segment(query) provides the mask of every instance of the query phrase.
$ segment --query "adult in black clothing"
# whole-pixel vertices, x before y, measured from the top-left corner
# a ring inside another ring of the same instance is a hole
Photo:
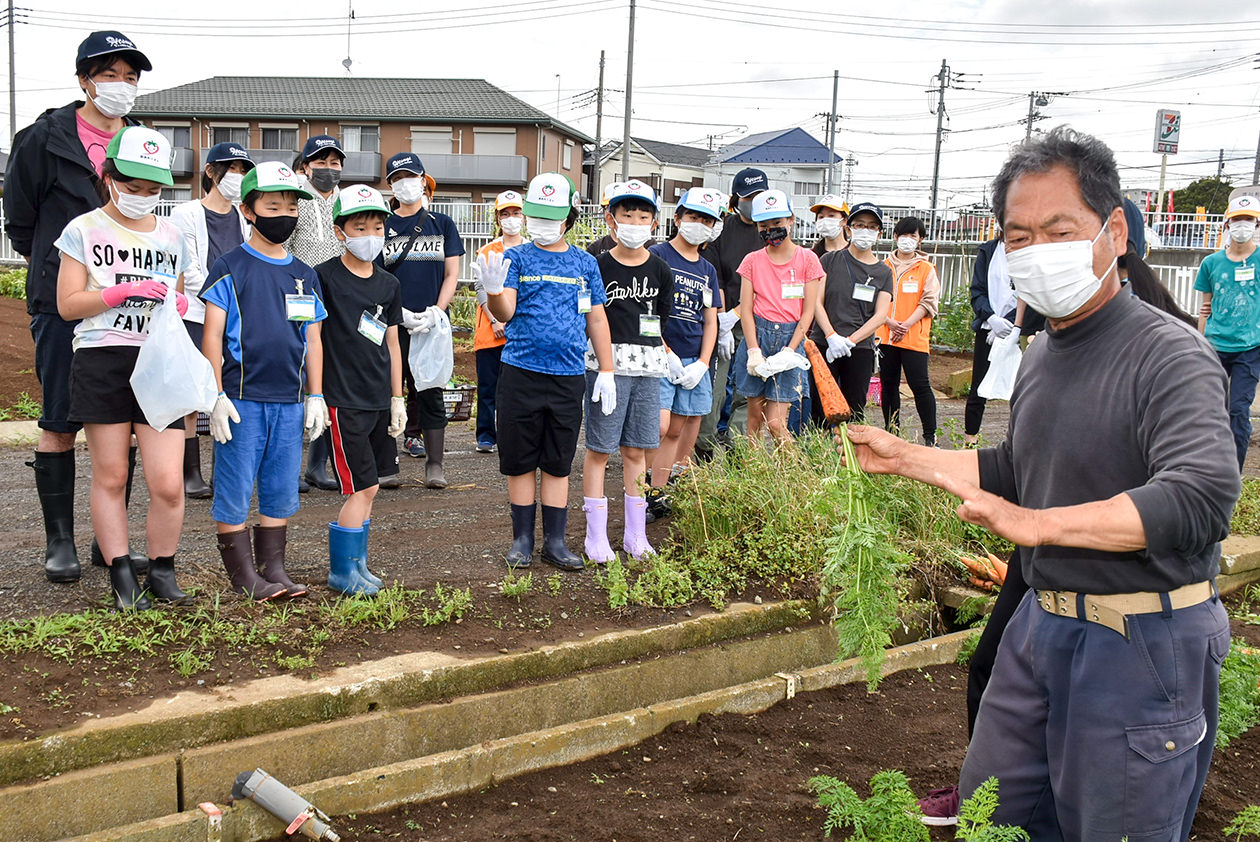
[[[3,199],[6,233],[29,267],[26,288],[30,328],[35,346],[35,372],[43,394],[39,439],[32,463],[46,529],[45,574],[53,583],[78,581],[81,569],[74,543],[74,442],[81,425],[69,420],[69,376],[75,323],[60,318],[57,306],[57,283],[61,254],[53,245],[69,221],[104,205],[106,189],[100,177],[110,140],[124,127],[136,122],[126,117],[136,96],[139,76],[153,67],[131,40],[115,30],[91,33],[79,46],[74,70],[86,99],[47,111],[15,136],[8,165]],[[137,449],[130,450],[126,495],[129,499]],[[138,573],[147,569],[147,556],[131,553]],[[93,561],[103,567],[106,562],[93,542]]]

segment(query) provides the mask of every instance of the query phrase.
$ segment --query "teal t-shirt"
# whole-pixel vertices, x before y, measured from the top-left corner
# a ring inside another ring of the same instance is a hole
[[[1223,249],[1210,255],[1202,261],[1194,286],[1194,290],[1212,294],[1212,312],[1206,323],[1205,337],[1215,350],[1226,353],[1235,353],[1260,347],[1260,274],[1256,252],[1240,262],[1229,259]]]

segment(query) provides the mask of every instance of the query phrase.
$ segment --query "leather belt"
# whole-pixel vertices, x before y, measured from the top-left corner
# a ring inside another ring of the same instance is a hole
[[[1037,601],[1043,610],[1051,614],[1097,623],[1113,630],[1127,638],[1127,615],[1159,613],[1165,609],[1165,597],[1170,611],[1190,607],[1206,601],[1214,596],[1216,590],[1210,580],[1183,586],[1167,593],[1145,592],[1122,594],[1095,595],[1066,591],[1036,590]]]

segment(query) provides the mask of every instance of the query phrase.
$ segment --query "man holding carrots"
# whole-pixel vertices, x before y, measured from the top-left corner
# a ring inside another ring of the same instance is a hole
[[[1115,262],[1126,249],[1127,231],[1114,156],[1100,140],[1061,127],[1014,150],[993,184],[993,201],[1008,255],[1008,270],[1020,298],[1048,317],[1048,331],[1025,355],[1012,396],[1008,437],[1000,446],[982,450],[944,451],[916,446],[869,427],[849,431],[861,466],[871,472],[900,474],[942,487],[961,498],[958,515],[1020,545],[1023,574],[1030,587],[1005,631],[959,780],[964,799],[991,775],[1000,780],[1000,804],[992,820],[1025,828],[1033,840],[1186,840],[1212,756],[1217,721],[1220,665],[1229,648],[1229,623],[1212,581],[1240,486],[1225,403],[1225,374],[1208,345],[1189,326],[1121,293]]]

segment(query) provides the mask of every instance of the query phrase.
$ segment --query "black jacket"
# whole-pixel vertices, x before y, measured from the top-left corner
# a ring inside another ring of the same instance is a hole
[[[725,310],[732,310],[739,304],[741,283],[737,268],[746,256],[765,247],[754,223],[745,223],[738,213],[731,213],[724,218],[723,231],[717,240],[707,244],[701,255],[712,263],[717,272],[724,299]]]
[[[988,273],[989,265],[1000,241],[996,238],[980,245],[977,251],[970,288],[970,298],[975,317],[972,322],[973,332],[986,327],[986,320],[994,313],[988,294]],[[1030,308],[1026,308],[1024,323],[1021,327],[1021,335],[1028,336],[1045,329],[1045,320],[1043,316]],[[1001,315],[1013,321],[1017,309],[1013,304],[1009,311]]]
[[[46,110],[33,124],[16,134],[7,168],[3,201],[6,232],[16,251],[28,259],[27,308],[29,313],[57,313],[56,289],[60,258],[54,243],[71,220],[103,205],[103,187],[78,136],[75,112],[84,103],[76,102],[59,108]]]

